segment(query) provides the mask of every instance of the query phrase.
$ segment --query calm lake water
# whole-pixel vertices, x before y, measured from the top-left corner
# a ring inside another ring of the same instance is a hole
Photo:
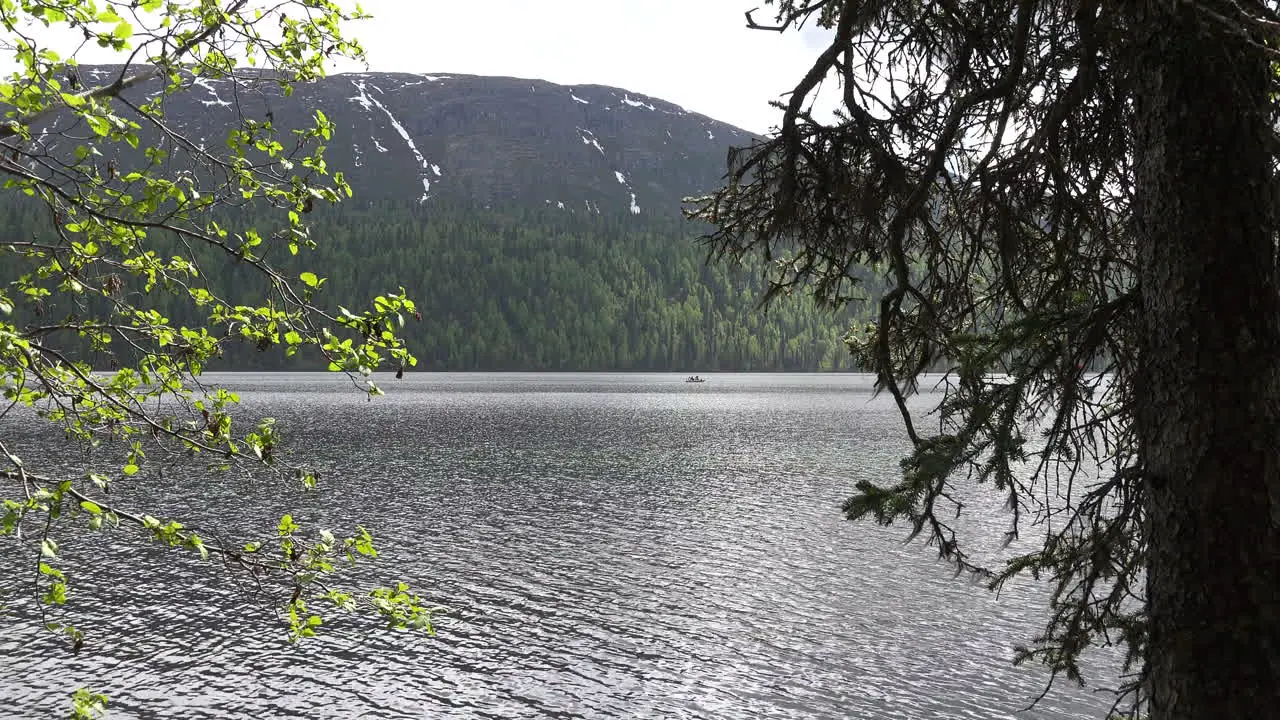
[[[247,411],[277,417],[295,452],[314,454],[325,473],[315,493],[240,475],[153,478],[131,493],[239,540],[270,531],[282,512],[341,531],[360,523],[372,528],[385,552],[369,573],[407,578],[422,594],[447,607],[434,638],[382,630],[374,622],[331,615],[320,638],[292,647],[268,607],[245,601],[247,590],[215,564],[100,534],[69,539],[63,549],[77,571],[72,617],[89,638],[76,655],[23,615],[0,619],[0,715],[7,718],[64,717],[72,690],[90,684],[111,696],[111,718],[1045,718],[1101,717],[1111,696],[1061,683],[1033,710],[1022,712],[1048,679],[1038,667],[1011,667],[1012,648],[1040,630],[1043,592],[1025,583],[997,597],[955,575],[919,542],[904,544],[905,530],[843,520],[838,508],[860,479],[891,480],[905,446],[900,419],[888,399],[873,399],[866,376],[796,375],[715,375],[699,386],[672,375],[422,374],[384,383],[391,394],[368,402],[344,380],[330,375],[218,375],[241,394]],[[996,553],[1004,523],[998,499],[979,496],[967,529],[978,551]],[[0,588],[14,590],[30,576],[12,541],[0,538]],[[4,427],[6,442],[33,442],[35,429]]]

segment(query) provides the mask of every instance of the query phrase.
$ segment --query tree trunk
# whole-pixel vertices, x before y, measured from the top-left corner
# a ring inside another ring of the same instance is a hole
[[[1280,714],[1280,281],[1276,256],[1276,190],[1271,167],[1271,64],[1245,41],[1202,13],[1206,7],[1230,17],[1229,3],[1135,0],[1130,21],[1136,43],[1129,75],[1135,84],[1135,215],[1143,309],[1137,424],[1146,463],[1145,495],[1149,549],[1148,588],[1151,720],[1254,719]]]

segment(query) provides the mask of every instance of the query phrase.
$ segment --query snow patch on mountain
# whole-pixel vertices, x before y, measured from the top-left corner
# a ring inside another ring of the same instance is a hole
[[[635,194],[623,173],[615,170],[614,173],[617,180],[621,184],[629,191],[630,198],[629,209],[632,215],[639,214],[641,210],[637,203]]]
[[[421,178],[423,193],[419,200],[420,204],[429,198],[431,182],[426,173],[433,168],[433,164],[429,163],[418,148],[408,132],[391,111],[386,108],[381,102],[367,93],[365,80],[352,80],[353,84],[357,87],[361,97],[380,110],[386,115],[392,126],[405,142],[423,170]],[[370,83],[366,86],[382,94],[381,89]],[[437,177],[440,173],[436,168]]]
[[[208,78],[200,77],[196,77],[193,81],[193,85],[202,87],[208,91],[213,98],[212,100],[201,100],[202,104],[206,106],[231,106],[233,102],[221,99],[216,89],[212,83]]]
[[[646,108],[652,111],[656,111],[656,108],[651,104],[636,100],[631,99],[628,95],[624,95],[622,102],[627,105],[633,107]]]
[[[365,85],[363,80],[351,80],[352,84],[356,87],[359,94],[348,99],[351,101],[359,103],[366,111],[372,110],[373,106],[372,101],[367,94],[365,90]]]
[[[57,143],[48,141],[50,137],[58,137],[49,133],[48,128],[42,128],[39,135],[35,139],[35,144],[45,152],[51,152],[57,147]],[[33,170],[38,166],[34,157],[28,165]]]
[[[593,146],[603,155],[605,155],[605,151],[592,132],[580,127],[575,128],[579,133],[584,144]]]
[[[570,97],[575,101],[582,104],[589,105],[590,101],[586,100],[575,95],[571,89],[569,92]]]

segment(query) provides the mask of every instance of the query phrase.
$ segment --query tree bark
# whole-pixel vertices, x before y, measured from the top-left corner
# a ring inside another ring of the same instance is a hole
[[[1152,720],[1276,718],[1280,710],[1280,275],[1277,271],[1276,182],[1272,172],[1271,111],[1272,70],[1269,61],[1241,36],[1232,34],[1202,11],[1233,15],[1228,3],[1134,0],[1129,19],[1135,44],[1128,69],[1135,93],[1135,219],[1143,309],[1137,426],[1146,464],[1145,494],[1148,548],[1149,670]]]

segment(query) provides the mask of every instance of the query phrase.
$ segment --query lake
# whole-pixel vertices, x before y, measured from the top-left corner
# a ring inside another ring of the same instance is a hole
[[[272,530],[281,513],[340,532],[363,523],[377,536],[383,556],[362,572],[373,578],[402,577],[449,611],[438,616],[436,637],[386,631],[372,621],[329,613],[320,637],[295,646],[240,579],[178,551],[123,543],[111,534],[80,534],[62,547],[73,569],[72,620],[88,635],[83,650],[75,655],[25,614],[0,619],[0,692],[6,719],[64,716],[74,688],[87,684],[110,695],[113,720],[164,718],[1068,718],[1103,716],[1111,696],[1062,681],[1033,710],[1022,712],[1049,678],[1039,667],[1011,667],[1012,648],[1041,629],[1045,593],[1029,583],[1014,584],[997,597],[956,575],[920,542],[904,543],[906,529],[844,520],[839,507],[860,479],[892,480],[907,443],[890,399],[873,397],[868,375],[712,375],[705,384],[685,384],[678,375],[602,374],[417,374],[381,381],[389,395],[368,401],[340,377],[318,374],[231,374],[211,377],[241,392],[245,411],[278,418],[292,452],[313,455],[324,476],[314,493],[262,477],[170,473],[119,491],[240,541]],[[997,553],[1005,522],[997,498],[977,494],[966,530],[979,553]],[[20,591],[31,575],[11,538],[1,538],[0,571],[8,591]],[[32,426],[5,421],[5,442],[40,446],[51,457],[68,449]]]

